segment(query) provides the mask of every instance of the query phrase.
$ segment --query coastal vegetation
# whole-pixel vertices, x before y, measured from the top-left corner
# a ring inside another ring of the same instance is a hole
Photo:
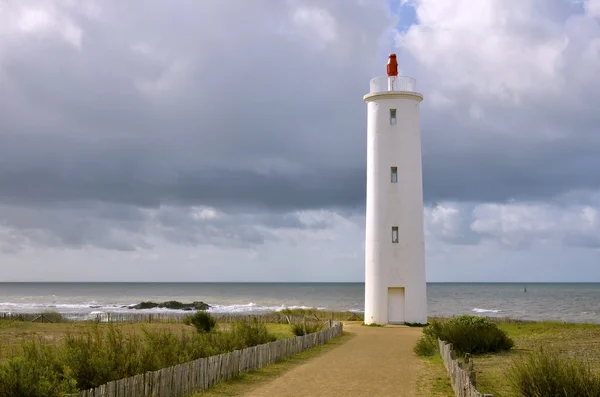
[[[477,369],[477,387],[481,393],[493,393],[495,397],[506,397],[565,396],[564,390],[569,390],[569,396],[600,396],[600,389],[598,379],[600,372],[600,325],[579,323],[506,321],[498,325],[515,341],[515,348],[507,353],[474,356],[473,360]],[[577,380],[580,386],[573,388],[572,380]],[[576,390],[588,390],[578,394]]]
[[[515,360],[513,366],[508,369],[507,373],[509,381],[513,389],[525,397],[552,396],[600,396],[600,376],[589,364],[571,357],[548,352],[541,348],[539,350],[527,355],[519,360]]]
[[[322,320],[347,321],[363,321],[363,314],[349,311],[329,311],[312,308],[311,309],[297,308],[292,309],[290,308],[286,308],[274,313],[279,313],[284,315],[300,317],[311,317]]]
[[[475,340],[480,339],[482,334],[475,332],[469,333],[465,324],[472,324],[466,320],[459,320],[463,325],[453,332],[447,332],[458,317],[451,319],[433,319],[430,326],[423,328],[423,335],[415,346],[415,352],[425,358],[428,363],[435,363],[438,368],[443,369],[443,364],[438,358],[437,334],[442,339],[452,343],[459,356],[470,350],[476,373],[476,384],[479,392],[492,394],[496,397],[583,396],[600,396],[600,351],[597,347],[600,343],[600,326],[595,324],[581,324],[553,322],[538,322],[477,317],[483,320],[473,320],[474,323],[483,322],[491,323],[512,342],[513,348],[485,352],[470,348]],[[508,346],[504,337],[499,337],[500,345]],[[437,331],[432,324],[439,324]],[[495,331],[487,335],[495,335]]]
[[[178,324],[99,324],[94,322],[82,324],[33,323],[14,321],[0,321],[0,397],[54,396],[100,385],[110,381],[182,363],[200,358],[240,349],[292,336],[291,326],[284,324],[267,324],[256,321],[243,321],[211,326],[210,315],[202,311],[196,320],[201,330],[191,320],[190,325]],[[47,331],[53,331],[48,339]]]
[[[442,321],[438,320],[434,320],[427,326],[423,330],[423,334],[415,346],[414,350],[416,354],[423,356],[431,356],[440,352],[437,343],[438,338],[452,344],[455,351],[460,355],[490,353],[510,350],[514,345],[512,339],[495,323],[484,317],[466,315],[462,315],[451,319]]]
[[[301,336],[317,332],[323,329],[325,325],[321,322],[317,322],[313,321],[311,322],[307,322],[295,324],[292,324],[292,331],[295,336]]]
[[[189,325],[193,325],[199,333],[204,332],[208,332],[212,331],[215,327],[217,323],[216,319],[209,314],[199,310],[196,314],[187,316],[184,320],[184,324]]]

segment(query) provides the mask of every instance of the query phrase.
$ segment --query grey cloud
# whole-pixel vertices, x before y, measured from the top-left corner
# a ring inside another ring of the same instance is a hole
[[[421,10],[427,19],[423,27],[415,26],[401,38],[400,62],[408,72],[417,78],[419,87],[427,95],[422,107],[422,127],[425,197],[428,202],[448,200],[497,202],[511,200],[546,200],[573,190],[596,189],[600,188],[600,178],[595,170],[600,168],[600,138],[597,133],[600,120],[595,104],[600,101],[600,84],[595,77],[600,70],[600,59],[593,50],[595,41],[600,35],[600,25],[597,20],[587,16],[560,1],[550,1],[541,8],[528,3],[522,7],[511,4],[498,11],[498,18],[472,25],[465,21],[479,18],[474,10],[462,7],[450,15],[441,16]],[[477,35],[488,36],[494,47],[476,39]],[[446,24],[457,24],[456,30],[442,28]],[[497,7],[491,4],[481,5],[489,10]],[[435,18],[446,19],[442,24]]]
[[[435,203],[430,207],[425,207],[425,221],[426,233],[434,237],[439,241],[454,245],[462,245],[466,246],[478,244],[482,240],[483,236],[473,230],[471,226],[476,219],[473,210],[477,204],[471,203]]]
[[[17,250],[32,245],[37,245],[49,247],[59,247],[78,248],[86,246],[93,246],[112,250],[125,251],[132,251],[142,248],[151,248],[144,238],[145,226],[142,221],[147,219],[140,214],[138,208],[126,208],[98,203],[88,203],[71,206],[66,205],[47,207],[20,206],[0,205],[0,225],[12,231],[12,240],[18,241]]]
[[[391,23],[384,9],[351,2],[340,8],[334,2],[302,3],[322,7],[334,14],[337,39],[321,49],[313,31],[294,32],[290,17],[294,7],[266,2],[251,5],[183,2],[173,15],[162,3],[147,4],[141,14],[138,6],[101,2],[102,12],[98,19],[86,19],[76,9],[65,9],[84,31],[79,51],[60,41],[27,39],[22,47],[9,46],[1,65],[5,78],[3,86],[10,94],[0,98],[0,114],[2,121],[0,155],[0,200],[13,203],[26,201],[42,203],[75,200],[96,200],[152,207],[164,203],[219,205],[290,209],[313,208],[361,204],[364,196],[364,105],[360,99],[368,84],[373,63],[377,58],[373,44]],[[154,95],[139,90],[139,82],[155,83],[167,74],[171,65],[180,61],[185,67],[172,86]],[[269,157],[281,158],[293,168],[273,166],[275,175],[260,170],[260,162]]]
[[[142,14],[136,4],[99,3],[102,11],[97,19],[87,17],[77,7],[63,9],[83,30],[81,49],[77,50],[57,38],[45,40],[28,39],[23,46],[7,46],[2,63],[6,93],[0,100],[1,130],[0,200],[5,202],[95,200],[151,207],[164,203],[210,205],[285,210],[330,207],[360,208],[364,203],[366,109],[361,99],[370,78],[383,72],[385,60],[374,45],[392,22],[383,8],[350,3],[340,8],[334,0],[324,3],[302,2],[329,10],[335,17],[337,37],[334,42],[318,41],[318,33],[306,27],[293,30],[291,5],[260,3],[251,5],[183,2],[173,14],[158,2],[146,5]],[[587,103],[597,103],[599,91],[586,82],[565,80],[564,95],[583,95],[575,104],[564,106],[562,92],[552,95],[521,94],[523,103],[516,105],[487,97],[467,87],[449,88],[438,80],[444,77],[443,69],[428,69],[412,60],[405,50],[401,59],[408,72],[414,72],[426,96],[423,108],[424,189],[426,202],[449,200],[494,202],[512,199],[544,199],[576,189],[600,188],[598,152],[600,144],[594,133],[600,117]],[[461,102],[449,112],[428,104],[428,93],[437,89]],[[139,90],[139,83],[157,84],[179,63],[170,86],[154,95]],[[471,120],[468,107],[474,102],[483,110],[484,120]],[[540,133],[550,128],[570,139],[545,139]],[[261,169],[261,160],[275,157],[283,161],[274,161],[269,173]],[[555,31],[521,32],[541,40]],[[575,75],[575,65],[564,71]]]
[[[425,208],[426,232],[437,241],[455,245],[476,245],[482,242],[497,244],[503,248],[511,250],[521,250],[528,249],[535,245],[559,247],[596,248],[600,247],[600,210],[596,207],[585,205],[563,204],[559,202],[542,204],[535,202],[512,201],[504,204],[500,203],[492,204],[448,202],[437,203],[434,207]]]
[[[153,232],[173,242],[248,246],[279,238],[269,230],[279,228],[318,230],[329,227],[327,219],[306,225],[293,212],[297,210],[331,208],[348,217],[363,212],[365,195],[366,107],[362,100],[371,77],[384,74],[385,55],[377,45],[394,22],[382,2],[301,1],[274,3],[266,0],[254,2],[186,1],[174,6],[159,2],[98,2],[100,13],[93,18],[77,5],[57,8],[83,30],[79,49],[59,36],[1,36],[0,40],[0,201],[10,208],[22,208],[0,216],[0,222],[24,233],[9,240],[18,246],[31,239],[45,245],[95,246],[126,251],[152,246]],[[441,57],[428,64],[407,46],[399,51],[402,69],[415,76],[426,98],[422,106],[424,185],[426,204],[448,201],[467,203],[560,198],[569,206],[571,192],[599,190],[600,139],[596,133],[600,119],[593,105],[600,100],[594,58],[584,58],[587,43],[600,32],[589,20],[557,24],[566,9],[553,2],[551,28],[519,30],[525,42],[534,44],[566,34],[570,39],[555,81],[537,79],[536,67],[523,71],[524,78],[496,86],[498,73],[480,59],[468,59],[477,73],[464,80],[456,78],[472,72]],[[471,231],[473,218],[463,211],[449,228],[432,232],[446,243],[476,245],[485,234]],[[294,9],[302,6],[322,8],[332,15],[335,24],[293,25]],[[211,206],[223,211],[226,217],[197,221],[190,212],[193,206]],[[436,91],[452,103],[444,107],[435,102]],[[544,83],[560,86],[554,91]],[[537,84],[529,87],[527,77]]]
[[[584,234],[567,234],[563,239],[563,244],[566,246],[585,248],[600,249],[600,237],[598,234],[594,235]]]
[[[76,205],[54,205],[49,207],[0,205],[0,232],[3,227],[11,232],[0,235],[0,240],[3,244],[0,248],[3,252],[16,251],[32,245],[75,248],[94,247],[122,251],[132,251],[153,248],[157,237],[176,244],[191,245],[210,245],[221,247],[246,248],[269,241],[279,240],[275,230],[284,229],[303,230],[309,232],[316,232],[332,227],[333,221],[324,216],[309,220],[302,219],[300,214],[293,212],[285,213],[271,212],[225,212],[206,207],[163,206],[150,209],[141,209],[136,206],[95,202],[80,203]]]
[[[515,142],[514,137],[484,137],[455,138],[454,146],[447,145],[444,150],[440,147],[435,151],[430,149],[424,157],[424,188],[427,201],[437,200],[493,202],[512,200],[543,200],[563,195],[573,190],[591,190],[600,188],[600,174],[594,171],[600,168],[600,159],[597,154],[600,149],[600,145],[587,141],[547,142]]]

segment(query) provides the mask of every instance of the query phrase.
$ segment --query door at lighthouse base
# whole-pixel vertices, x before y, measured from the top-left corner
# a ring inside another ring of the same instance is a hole
[[[404,287],[389,287],[388,290],[388,324],[403,324],[405,321],[405,292]]]

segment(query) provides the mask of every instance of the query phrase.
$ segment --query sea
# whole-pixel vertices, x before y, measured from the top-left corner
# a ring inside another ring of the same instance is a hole
[[[209,311],[215,313],[237,313],[256,314],[290,308],[316,308],[326,310],[364,312],[364,283],[0,283],[0,313],[39,313],[52,310],[73,318],[82,318],[103,313],[131,312],[128,306],[145,301],[160,302],[174,300],[187,303],[199,300],[210,305]],[[462,314],[468,314],[529,320],[550,320],[572,322],[600,323],[600,283],[427,283],[428,311],[430,316],[449,317]],[[168,309],[136,310],[136,312],[173,312]]]

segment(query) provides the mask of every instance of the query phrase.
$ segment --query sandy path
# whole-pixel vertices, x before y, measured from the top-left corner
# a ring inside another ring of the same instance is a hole
[[[369,327],[353,324],[343,328],[354,335],[350,340],[321,356],[316,357],[273,380],[244,395],[250,397],[285,396],[367,396],[371,397],[384,396],[395,396],[416,397],[416,377],[421,363],[412,350],[416,341],[421,334],[422,329],[402,326]]]

